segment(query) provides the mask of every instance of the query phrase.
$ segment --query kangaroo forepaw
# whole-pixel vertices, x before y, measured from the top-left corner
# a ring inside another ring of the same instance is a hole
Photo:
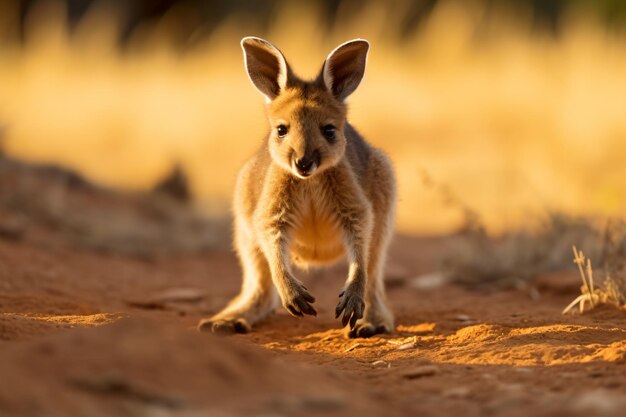
[[[340,300],[336,308],[336,319],[343,313],[342,324],[344,327],[349,323],[351,329],[355,327],[357,320],[363,317],[365,305],[363,298],[357,292],[350,288],[348,288],[339,294]]]
[[[315,302],[315,298],[310,294],[305,286],[298,281],[294,280],[293,286],[289,287],[281,296],[283,306],[288,310],[290,314],[297,317],[301,317],[305,315],[311,315],[316,316],[317,312],[311,303]]]

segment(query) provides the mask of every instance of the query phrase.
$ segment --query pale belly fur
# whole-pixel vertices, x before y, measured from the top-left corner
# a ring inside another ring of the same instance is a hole
[[[311,206],[301,214],[300,222],[294,231],[291,247],[291,256],[294,263],[302,267],[317,264],[328,264],[336,261],[344,255],[345,249],[341,231],[338,223],[334,217],[330,214],[321,212]]]

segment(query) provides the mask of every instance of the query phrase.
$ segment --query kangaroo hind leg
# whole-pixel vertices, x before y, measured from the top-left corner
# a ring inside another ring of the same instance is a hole
[[[251,330],[252,326],[272,313],[278,305],[278,295],[272,282],[269,266],[263,253],[255,242],[254,235],[246,231],[245,226],[237,224],[235,234],[235,243],[237,252],[243,271],[243,283],[239,293],[223,310],[211,317],[203,320],[199,323],[198,328],[204,331],[211,331],[215,333],[245,333]]]

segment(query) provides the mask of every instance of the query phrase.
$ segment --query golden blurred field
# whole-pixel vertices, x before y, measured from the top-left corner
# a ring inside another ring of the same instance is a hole
[[[298,74],[314,76],[328,52],[341,42],[359,36],[373,43],[365,80],[350,101],[352,123],[374,144],[386,150],[395,162],[400,184],[398,230],[419,233],[446,233],[458,227],[463,213],[443,199],[441,193],[422,184],[422,172],[453,190],[460,200],[482,215],[489,229],[496,232],[520,225],[548,210],[603,216],[621,215],[626,208],[626,105],[626,33],[610,31],[583,10],[572,10],[561,20],[562,36],[552,37],[533,29],[526,9],[489,8],[479,1],[447,1],[439,3],[430,18],[402,41],[385,23],[400,17],[410,2],[369,2],[355,14],[344,0],[331,30],[324,29],[324,17],[314,2],[284,2],[269,28],[263,29],[256,21],[242,14],[228,19],[188,51],[180,51],[168,41],[185,17],[185,8],[175,8],[162,19],[141,25],[122,52],[115,43],[119,30],[119,13],[104,1],[91,8],[70,35],[60,1],[44,1],[27,16],[24,46],[5,42],[0,46],[0,124],[4,129],[4,148],[11,154],[28,160],[54,162],[76,169],[92,180],[112,186],[134,189],[150,187],[178,161],[187,169],[200,205],[210,213],[226,212],[238,167],[259,144],[265,132],[263,99],[250,85],[243,68],[239,39],[247,34],[264,37],[280,47]],[[17,10],[12,2],[3,2],[0,11],[0,34],[9,32]]]

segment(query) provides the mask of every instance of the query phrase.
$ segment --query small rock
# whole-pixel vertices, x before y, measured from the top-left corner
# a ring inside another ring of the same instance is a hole
[[[417,379],[425,377],[429,377],[434,375],[439,372],[439,367],[435,365],[421,365],[405,371],[402,373],[402,377],[406,379]]]
[[[470,388],[465,386],[459,386],[461,387],[457,387],[449,389],[443,392],[443,396],[447,397],[451,397],[462,398],[469,396],[471,392]]]
[[[417,289],[424,290],[430,290],[434,289],[439,288],[444,285],[448,282],[448,278],[444,274],[440,272],[434,272],[432,273],[424,274],[413,278],[410,282],[410,286]]]
[[[399,345],[396,349],[397,350],[401,351],[413,349],[417,347],[417,343],[416,341],[413,341]]]
[[[396,346],[396,350],[405,350],[412,349],[416,347],[417,347],[417,338],[418,337],[414,336],[409,339],[393,340],[389,340],[388,343]]]
[[[459,314],[453,317],[453,319],[457,321],[467,323],[474,322],[476,321],[469,316],[464,314]]]

